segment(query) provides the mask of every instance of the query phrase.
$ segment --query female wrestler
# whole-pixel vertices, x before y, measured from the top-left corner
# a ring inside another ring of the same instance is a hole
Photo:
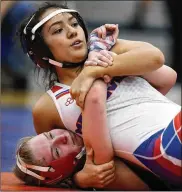
[[[73,65],[73,61],[77,62],[74,66],[79,66],[84,62],[77,63],[81,61],[85,60],[87,53],[85,43],[85,38],[81,37],[84,36],[83,31],[79,25],[72,25],[71,22],[72,19],[68,13],[54,15],[58,8],[56,7],[52,8],[48,7],[51,9],[42,9],[42,15],[36,14],[34,16],[28,23],[26,23],[24,34],[21,36],[26,39],[28,49],[28,53],[30,57],[34,60],[36,64],[43,67],[50,66],[48,63],[59,65],[55,60],[62,61],[61,66],[65,67],[69,67]],[[118,52],[118,56],[116,56],[112,66],[110,67],[111,73],[107,73],[112,77],[115,72],[115,76],[120,75],[130,75],[146,73],[156,69],[162,65],[163,61],[163,56],[161,52],[156,48],[149,44],[141,42],[132,42],[121,39],[122,45]],[[44,107],[43,113],[49,115],[53,117],[54,112],[50,114],[50,110],[47,114],[45,106],[41,105],[42,101],[45,101],[46,105],[50,107],[49,110],[53,105],[52,100],[45,94],[39,101],[36,106],[34,110],[34,117],[35,127],[38,133],[54,128],[57,126],[65,128],[65,125],[55,118],[54,121],[48,121],[44,114],[44,120],[39,120],[37,115]],[[52,71],[56,70],[59,82],[66,84],[69,86],[78,74],[78,72],[73,69],[69,69],[51,66]],[[46,49],[48,47],[42,47],[45,49],[37,49],[41,45],[42,35],[44,40],[44,41],[51,51],[51,52]],[[35,26],[36,22],[36,19],[41,19],[42,22],[44,17],[48,18],[51,14],[51,16],[46,23],[41,22]],[[88,67],[82,70],[80,74],[87,73],[92,68]],[[61,41],[64,36],[68,41]],[[71,44],[71,49],[68,43],[69,41]],[[77,41],[71,42],[74,38]],[[60,53],[58,48],[62,48]],[[99,68],[99,70],[108,70]],[[104,74],[100,71],[101,76]],[[63,44],[67,49],[63,48]],[[52,104],[48,105],[48,101],[50,104],[52,101]],[[63,22],[58,22],[61,20]],[[54,122],[59,122],[58,124]],[[131,62],[132,59],[133,65]],[[38,38],[36,38],[38,34]],[[122,63],[122,65],[118,64]]]

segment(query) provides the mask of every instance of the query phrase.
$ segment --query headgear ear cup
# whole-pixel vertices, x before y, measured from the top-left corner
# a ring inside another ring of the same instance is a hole
[[[49,166],[45,167],[33,165],[28,164],[24,162],[23,161],[19,155],[19,151],[17,151],[17,159],[16,164],[19,168],[21,171],[38,179],[39,181],[40,179],[40,183],[49,185],[54,184],[63,180],[73,175],[76,170],[77,165],[79,164],[80,160],[85,153],[85,148],[83,147],[80,153],[73,153],[59,159],[52,161]],[[39,171],[39,174],[36,173],[32,170]]]
[[[68,155],[70,156],[62,157],[61,159],[51,162],[50,167],[54,169],[54,172],[50,171],[46,172],[41,172],[41,176],[45,177],[45,180],[42,182],[48,184],[53,184],[68,177],[68,176],[72,175],[77,164],[77,159],[76,161],[75,156],[78,154],[76,153],[72,154]]]

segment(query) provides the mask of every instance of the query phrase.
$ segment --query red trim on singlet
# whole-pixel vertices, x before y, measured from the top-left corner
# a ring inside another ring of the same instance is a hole
[[[59,86],[57,86],[56,85],[52,87],[51,90],[53,93],[54,93],[59,90],[63,88]]]
[[[178,176],[181,176],[181,167],[178,166],[173,164],[172,162],[167,159],[166,159],[162,156],[154,160],[160,165],[160,166],[169,171]],[[160,155],[161,155],[160,147],[161,143],[161,137],[159,137],[156,141],[155,143],[153,155],[154,157]]]
[[[61,93],[56,96],[56,99],[58,99],[63,96],[67,94],[69,94],[69,90],[67,90]]]
[[[181,119],[181,112],[179,113],[178,114],[174,119],[174,129],[177,131],[175,132],[179,131],[177,134],[180,141],[182,144],[182,132],[178,130],[181,129],[182,120]]]

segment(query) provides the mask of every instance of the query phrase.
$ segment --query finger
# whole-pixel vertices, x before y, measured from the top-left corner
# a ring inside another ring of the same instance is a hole
[[[113,62],[104,55],[99,55],[98,57],[100,61],[107,63],[109,64],[107,65],[111,65],[112,63]]]
[[[98,66],[107,67],[109,66],[109,64],[100,60],[98,60],[97,64]]]
[[[114,30],[116,27],[116,25],[114,24],[105,24],[106,29],[109,30]]]
[[[115,174],[115,167],[113,167],[113,168],[104,172],[103,175],[104,178],[108,177],[108,176],[113,174],[114,172]]]
[[[98,37],[101,38],[101,32],[100,27],[99,27],[95,29],[90,33],[97,33]]]
[[[107,30],[106,30],[105,26],[103,26],[101,27],[102,35],[102,39],[105,39],[106,37]]]
[[[99,53],[103,55],[111,61],[113,61],[113,58],[110,52],[106,50],[101,50]]]
[[[76,98],[75,98],[77,106],[81,107],[82,108],[80,105],[80,101],[79,96],[78,94]]]
[[[73,99],[72,93],[72,89],[70,87],[69,92],[72,99]]]
[[[111,51],[108,51],[108,55],[109,53],[111,57],[112,56],[113,59],[113,56],[117,55],[117,54]]]
[[[100,165],[101,167],[101,171],[105,171],[112,170],[114,166],[114,161],[110,161],[110,162]]]
[[[71,89],[70,88],[69,92],[72,99],[75,99],[76,93]]]
[[[97,34],[98,32],[98,37],[101,38],[102,38],[102,31],[100,26],[98,29],[98,30]]]
[[[110,82],[112,78],[108,75],[104,75],[104,77],[103,78],[105,83],[109,83]]]
[[[84,106],[84,102],[86,95],[86,91],[85,90],[81,90],[80,93],[78,100],[78,104],[83,110]]]
[[[112,183],[115,179],[115,174],[114,173],[112,174],[106,178],[105,177],[104,186],[110,185],[108,184]]]
[[[97,64],[98,63],[94,60],[90,60],[85,62],[85,66],[96,66]]]
[[[80,92],[75,92],[74,95],[74,100],[75,100],[77,105],[79,106],[79,100]]]
[[[94,155],[93,150],[92,148],[88,149],[87,148],[86,157],[86,163],[92,163],[93,164],[94,157],[93,153]]]
[[[113,38],[116,39],[118,38],[119,32],[118,24],[117,23],[116,28],[113,34]]]

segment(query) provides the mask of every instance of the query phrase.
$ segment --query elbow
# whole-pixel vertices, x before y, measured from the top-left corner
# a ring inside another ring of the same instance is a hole
[[[101,80],[96,80],[88,93],[86,97],[86,98],[85,102],[89,103],[93,105],[101,105],[105,100],[106,102],[106,84]]]
[[[156,57],[155,58],[156,64],[159,68],[163,66],[165,62],[165,57],[163,53],[162,54],[162,50],[161,52],[158,48],[156,51]]]
[[[157,69],[163,66],[165,62],[165,57],[162,51],[156,47],[149,43],[145,43],[144,45],[146,49],[146,46],[149,51],[148,54],[152,57],[148,57],[151,58],[151,62],[154,68]]]
[[[165,57],[161,50],[157,49],[159,48],[154,47],[153,50],[153,64],[155,65],[156,69],[157,69],[163,66],[165,62]]]

